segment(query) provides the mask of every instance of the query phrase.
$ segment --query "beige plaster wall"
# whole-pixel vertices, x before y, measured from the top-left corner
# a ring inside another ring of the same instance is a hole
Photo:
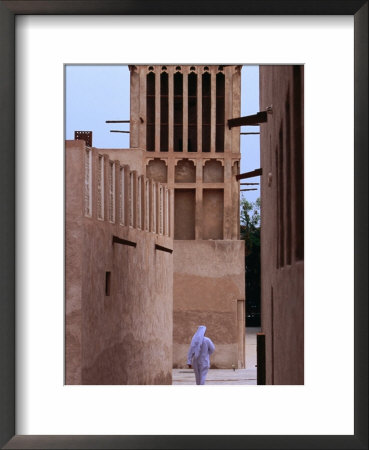
[[[239,348],[243,349],[243,342],[244,338],[240,339],[238,323],[237,300],[244,300],[245,291],[244,286],[244,241],[206,240],[186,241],[174,241],[174,299],[173,338],[173,367],[185,367],[188,349],[192,336],[200,324],[207,325],[207,336],[211,338],[217,348],[211,359],[211,367],[218,368],[245,367],[244,351],[239,352]],[[242,352],[244,358],[239,359]]]
[[[110,224],[98,223],[86,219],[84,229],[83,266],[87,268],[83,273],[82,294],[82,384],[171,384],[172,326],[172,255],[162,251],[155,250],[155,235],[135,230],[120,234],[122,237],[137,243],[137,248],[117,243],[111,245],[112,231]],[[111,271],[111,296],[105,296],[105,271]]]
[[[108,155],[111,161],[117,160],[123,165],[128,165],[131,171],[136,171],[138,175],[145,175],[145,168],[144,159],[145,151],[141,149],[137,148],[130,148],[128,149],[98,149],[100,154]]]
[[[66,322],[66,384],[171,384],[172,355],[173,289],[173,254],[155,248],[155,244],[171,250],[173,241],[171,237],[151,231],[139,230],[134,219],[134,227],[119,223],[119,195],[115,195],[116,214],[114,222],[109,222],[107,213],[104,220],[97,220],[96,182],[96,171],[97,149],[93,150],[92,179],[92,212],[90,217],[85,216],[86,194],[85,178],[86,172],[85,146],[83,141],[66,141],[66,148]],[[104,180],[105,213],[109,208],[107,204],[110,197],[108,182],[110,177],[106,176]],[[136,247],[113,242],[113,236],[135,243]],[[111,273],[110,296],[106,292],[106,271]],[[134,192],[125,196],[134,198],[136,217],[138,205],[137,187]],[[152,208],[152,191],[150,191],[150,230],[154,212]],[[142,189],[142,209],[144,214],[146,202]],[[173,211],[173,201],[171,193],[169,210]],[[119,181],[117,177],[115,181],[118,193]],[[171,228],[173,220],[170,216],[169,220]],[[155,212],[159,218],[159,207]]]

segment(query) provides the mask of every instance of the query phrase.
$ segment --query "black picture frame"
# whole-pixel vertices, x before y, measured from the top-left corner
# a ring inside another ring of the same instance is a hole
[[[218,449],[222,448],[237,449],[368,449],[368,128],[368,1],[362,0],[143,0],[44,0],[40,1],[0,0],[0,232],[0,377],[0,445],[8,449],[83,449],[105,448],[114,449]],[[15,16],[21,14],[126,14],[141,14],[272,15],[354,15],[355,62],[354,117],[355,122],[354,139],[354,186],[355,194],[354,233],[354,308],[355,327],[354,374],[354,436],[302,436],[298,435],[276,436],[233,435],[229,436],[132,436],[96,436],[19,436],[15,435],[15,298],[16,289],[15,268],[15,224],[15,161]]]

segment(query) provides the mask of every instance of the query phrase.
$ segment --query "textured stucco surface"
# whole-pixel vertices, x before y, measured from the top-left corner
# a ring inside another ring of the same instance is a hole
[[[224,180],[224,169],[221,163],[221,162],[215,160],[211,160],[206,162],[203,168],[203,179],[205,183],[215,183],[220,182],[221,184]]]
[[[85,150],[83,141],[67,141],[66,148],[66,373],[66,384],[171,384],[172,357],[173,285],[173,255],[155,248],[155,243],[171,250],[173,241],[171,237],[146,231],[96,218],[96,198],[92,202],[93,215],[89,217],[84,216],[84,158]],[[113,236],[135,243],[136,247],[113,242]],[[110,295],[106,291],[106,272],[111,272]],[[95,188],[95,177],[92,181]],[[105,196],[108,190],[105,185]]]
[[[127,238],[138,244],[136,248],[119,244],[112,245],[111,240],[112,231],[102,224],[95,224],[91,222],[85,225],[85,243],[83,251],[83,262],[86,269],[83,281],[83,351],[82,384],[171,384],[172,288],[172,254],[155,250],[155,238],[152,234],[131,230]],[[111,271],[111,296],[105,296],[105,271]]]
[[[272,104],[274,113],[269,115],[267,123],[261,125],[261,166],[263,170],[261,181],[261,297],[262,331],[266,336],[266,384],[304,384],[304,294],[303,225],[301,229],[301,210],[303,212],[303,71],[294,66],[260,66],[260,105],[261,111]]]
[[[211,338],[217,349],[211,358],[212,367],[219,368],[244,367],[244,359],[239,362],[238,346],[240,345],[239,338],[237,316],[237,300],[244,300],[244,241],[202,240],[196,241],[174,241],[174,292],[173,343],[173,361],[174,367],[185,367],[187,353],[191,338],[198,326],[202,324],[207,326],[207,336]]]
[[[130,149],[97,149],[99,153],[104,155],[108,155],[111,161],[117,160],[123,165],[128,165],[131,171],[136,171],[138,175],[142,175],[145,173],[144,156],[145,152],[141,149],[136,148],[134,149],[128,148]]]
[[[164,161],[157,158],[156,159],[149,161],[149,162],[146,168],[146,177],[151,178],[156,181],[162,183],[166,183],[167,181],[167,167],[165,161]]]

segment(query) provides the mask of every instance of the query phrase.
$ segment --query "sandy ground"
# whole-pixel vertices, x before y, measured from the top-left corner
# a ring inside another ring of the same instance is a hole
[[[260,332],[260,328],[256,328],[246,328],[246,368],[233,370],[231,369],[210,369],[207,376],[206,384],[211,385],[257,385],[256,376],[256,334]],[[195,384],[195,377],[192,369],[173,369],[173,385],[190,385]]]

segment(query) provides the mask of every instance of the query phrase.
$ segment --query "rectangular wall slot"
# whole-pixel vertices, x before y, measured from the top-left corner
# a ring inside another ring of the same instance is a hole
[[[110,296],[111,290],[111,272],[109,271],[107,271],[105,275],[105,294],[106,296]]]

